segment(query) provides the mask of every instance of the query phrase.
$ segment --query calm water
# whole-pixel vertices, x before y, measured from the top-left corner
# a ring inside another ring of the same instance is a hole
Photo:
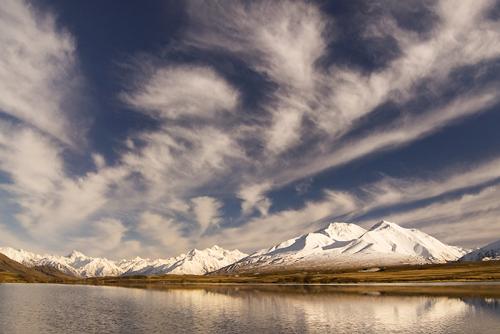
[[[20,284],[0,284],[0,333],[7,333],[485,333],[500,333],[500,299],[386,296],[352,295],[327,293],[277,292],[231,288],[213,290],[205,289],[181,290],[177,289],[161,291],[108,287]]]

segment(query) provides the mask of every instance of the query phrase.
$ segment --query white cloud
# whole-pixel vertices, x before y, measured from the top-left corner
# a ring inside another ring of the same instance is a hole
[[[193,210],[196,220],[200,227],[202,232],[206,230],[211,227],[217,226],[220,222],[221,216],[222,203],[216,199],[212,197],[206,196],[202,196],[191,199],[191,201],[193,204]]]
[[[85,235],[71,238],[70,242],[74,249],[80,250],[92,256],[109,256],[109,253],[114,251],[121,246],[127,229],[119,219],[109,218],[105,218],[100,220],[99,220],[85,226]]]
[[[4,247],[20,248],[33,250],[34,251],[38,251],[41,249],[34,249],[37,247],[33,247],[33,242],[22,237],[21,238],[15,230],[14,232],[8,224],[0,223],[0,244]]]
[[[242,200],[241,207],[243,216],[246,216],[252,213],[256,208],[262,216],[266,216],[271,205],[271,200],[265,196],[265,193],[272,188],[272,183],[268,182],[263,183],[248,185],[243,185],[237,193],[237,197]]]
[[[322,220],[330,216],[334,213],[337,215],[344,215],[357,208],[357,199],[349,193],[333,191],[330,190],[325,192],[325,198],[321,200],[307,202],[302,208],[283,210],[263,217],[259,217],[252,219],[247,223],[238,227],[231,227],[221,230],[218,234],[209,236],[202,241],[206,244],[217,242],[224,247],[237,248],[247,251],[252,251],[259,248],[263,248],[282,241],[296,236],[310,230],[313,230],[322,225]]]
[[[147,181],[148,192],[155,200],[159,200],[163,197],[175,194],[175,197],[188,197],[195,189],[215,180],[219,177],[228,173],[233,165],[237,162],[241,163],[245,158],[239,146],[230,133],[209,126],[189,129],[181,127],[169,126],[156,131],[141,134],[139,138],[146,143],[144,147],[138,150],[126,153],[122,159],[122,164],[131,171],[138,173]]]
[[[78,73],[77,63],[74,40],[70,34],[56,27],[55,18],[49,13],[39,13],[25,1],[7,0],[2,2],[0,17],[0,111],[10,115],[43,131],[68,144],[75,144],[76,139],[82,140],[80,128],[81,124],[75,124],[74,120],[79,117],[69,109],[69,101],[81,93],[82,79]]]
[[[61,233],[75,228],[108,203],[107,193],[111,185],[125,177],[126,171],[122,168],[103,168],[96,172],[90,172],[79,178],[72,178],[67,175],[64,166],[63,152],[62,148],[58,143],[42,133],[27,127],[0,122],[0,169],[10,178],[9,182],[2,184],[2,188],[11,194],[20,211],[15,215],[17,219],[31,236],[36,239],[46,236],[47,240],[53,238],[61,237]]]
[[[173,66],[156,69],[152,69],[153,74],[142,80],[142,84],[136,91],[122,94],[122,99],[131,106],[135,108],[156,116],[167,118],[178,118],[184,116],[194,116],[206,119],[213,117],[215,112],[232,111],[238,103],[238,93],[222,78],[209,67],[201,67]]]
[[[265,136],[268,149],[275,154],[279,154],[289,148],[299,140],[301,135],[302,113],[300,110],[288,109],[284,107],[274,112],[271,126],[266,132]]]
[[[269,127],[261,129],[268,149],[274,153],[280,153],[299,142],[302,115],[308,111],[308,96],[314,96],[318,74],[315,69],[315,63],[323,55],[327,42],[325,38],[327,21],[316,6],[300,2],[288,2],[282,1],[270,2],[259,1],[246,4],[241,2],[221,3],[214,2],[201,4],[197,2],[192,3],[188,11],[191,16],[193,27],[187,32],[186,36],[190,43],[202,48],[222,48],[236,54],[256,70],[278,84],[276,91],[270,93],[274,100],[274,104],[265,106],[271,117]]]
[[[97,169],[101,169],[105,167],[106,165],[106,161],[104,157],[100,154],[96,153],[94,153],[91,155],[95,166]]]
[[[198,188],[220,176],[224,175],[233,164],[232,160],[240,160],[244,158],[238,145],[230,134],[212,126],[201,125],[197,127],[187,128],[180,126],[161,126],[157,130],[141,133],[128,141],[141,141],[141,146],[128,145],[116,164],[108,166],[103,156],[96,153],[90,154],[96,169],[79,176],[70,176],[65,169],[64,147],[44,133],[23,125],[15,125],[5,122],[0,122],[0,169],[11,179],[2,187],[10,193],[19,209],[15,217],[25,231],[26,236],[47,245],[53,245],[67,234],[74,235],[95,218],[103,215],[109,217],[126,215],[149,208],[159,210],[166,214],[176,212],[183,214],[187,220],[198,221],[203,230],[218,223],[218,211],[222,205],[215,199],[200,197],[187,204],[186,198],[191,198]],[[158,216],[145,216],[137,224],[144,233],[159,228]],[[187,246],[189,242],[163,237],[157,247],[164,248],[167,244],[173,250],[180,250],[180,245]],[[73,238],[66,241],[75,248],[84,246],[83,239]],[[168,220],[171,229],[183,228],[182,221]],[[210,103],[208,95],[200,108],[210,105],[216,108],[217,102]],[[115,227],[119,225],[103,222],[94,226]],[[128,243],[137,249],[138,245],[131,240],[123,240],[123,244]],[[149,254],[154,252],[151,247],[140,244]]]
[[[436,174],[433,179],[428,180],[414,179],[398,179],[385,177],[381,180],[374,183],[365,185],[361,187],[362,191],[369,196],[369,202],[357,213],[359,214],[376,207],[378,208],[396,204],[402,204],[424,199],[432,198],[459,190],[480,186],[496,180],[500,178],[500,159],[493,159],[493,160],[472,164],[466,168],[458,168]]]
[[[419,115],[409,115],[363,136],[356,138],[336,147],[328,153],[323,153],[299,162],[292,168],[284,170],[280,175],[275,176],[278,184],[285,184],[319,172],[325,169],[345,164],[359,158],[370,155],[385,149],[392,149],[422,138],[443,128],[453,122],[474,114],[481,113],[500,101],[493,86],[487,89],[461,96],[442,106],[425,112]]]
[[[247,60],[259,71],[268,75],[282,85],[300,88],[309,88],[313,85],[314,77],[314,63],[323,53],[326,43],[322,35],[326,24],[322,14],[316,6],[300,2],[288,2],[282,1],[270,2],[258,1],[247,4],[235,1],[228,3],[213,2],[209,3],[191,2],[188,11],[191,17],[193,26],[186,34],[187,39],[192,43],[200,47],[226,49],[236,53],[243,59]]]
[[[150,212],[143,212],[141,215],[136,228],[139,233],[148,240],[160,242],[164,253],[172,255],[179,252],[185,251],[187,244],[186,238],[183,235],[179,228],[179,224],[172,219],[168,218],[165,218],[158,214]]]
[[[63,172],[63,162],[60,156],[61,148],[49,139],[36,131],[25,127],[13,125],[6,122],[0,121],[0,168],[9,173],[14,183],[19,186],[17,190],[25,195],[33,194],[35,196],[49,192],[56,187],[62,176]]]
[[[367,30],[367,35],[383,34],[395,38],[398,42],[403,54],[390,62],[383,70],[366,73],[343,67],[334,66],[330,69],[327,84],[333,90],[326,98],[330,111],[316,114],[319,125],[327,131],[335,133],[343,133],[351,127],[353,121],[373,111],[375,107],[386,101],[403,102],[411,98],[418,83],[425,82],[429,89],[437,89],[437,84],[447,79],[451,71],[467,65],[477,64],[500,56],[500,46],[497,42],[500,38],[500,23],[484,18],[495,2],[489,0],[471,1],[461,1],[458,5],[456,1],[443,0],[437,2],[434,11],[440,21],[427,40],[415,33],[401,30],[391,17],[378,20]]]
[[[369,72],[334,65],[328,69],[322,69],[317,62],[324,54],[333,29],[331,22],[314,4],[295,2],[254,2],[250,4],[235,2],[224,6],[220,3],[201,4],[194,1],[188,9],[193,24],[186,34],[189,44],[208,49],[222,49],[234,54],[277,84],[277,88],[269,92],[270,102],[263,107],[269,116],[262,126],[253,128],[248,135],[262,140],[266,150],[259,157],[259,164],[268,171],[265,178],[278,177],[277,186],[287,183],[383,149],[398,147],[419,139],[457,120],[481,111],[497,102],[495,96],[496,86],[479,89],[457,98],[446,106],[412,115],[406,112],[392,124],[367,136],[346,142],[339,139],[356,126],[356,121],[367,115],[384,102],[391,101],[401,105],[415,97],[415,87],[424,84],[439,94],[451,72],[464,66],[477,64],[500,57],[500,47],[496,42],[500,37],[499,23],[485,18],[493,3],[485,0],[461,2],[456,11],[448,9],[455,6],[453,1],[441,1],[430,7],[439,21],[426,38],[416,33],[400,29],[391,17],[382,17],[367,24],[366,36],[382,35],[394,37],[402,52],[384,68]],[[300,144],[312,133],[320,133],[323,139],[311,147],[298,159],[293,155],[293,162],[284,160],[281,156]],[[309,129],[302,128],[303,121],[309,121]]]
[[[172,210],[179,213],[188,214],[191,209],[190,205],[185,201],[177,198],[172,198],[166,203],[166,207],[170,210]]]
[[[433,234],[444,242],[453,243],[457,243],[465,246],[474,247],[480,246],[488,243],[497,240],[500,232],[500,226],[498,218],[500,214],[500,205],[498,201],[500,197],[500,187],[498,185],[484,188],[479,193],[467,194],[455,199],[436,202],[432,204],[398,213],[389,214],[386,218],[390,220],[397,221],[404,225],[417,227],[422,226],[423,230]]]

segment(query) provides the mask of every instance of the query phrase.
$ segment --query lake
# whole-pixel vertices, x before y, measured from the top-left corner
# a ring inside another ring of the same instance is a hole
[[[196,288],[155,290],[128,288],[37,284],[0,284],[0,333],[7,333],[260,333],[490,333],[500,333],[500,299],[472,297],[412,296],[390,296],[371,294],[344,294],[318,290],[310,292],[303,288],[280,290],[232,287],[213,289]]]

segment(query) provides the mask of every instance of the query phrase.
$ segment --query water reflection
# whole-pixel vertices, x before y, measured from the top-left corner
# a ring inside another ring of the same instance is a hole
[[[65,286],[59,285],[14,284],[10,285],[0,285],[0,333],[66,333],[70,332],[91,333],[212,333],[378,333],[498,333],[500,328],[500,300],[489,298],[458,298],[419,296],[387,296],[308,292],[303,290],[274,292],[269,290],[228,288],[222,289],[176,289],[161,291],[107,287]]]

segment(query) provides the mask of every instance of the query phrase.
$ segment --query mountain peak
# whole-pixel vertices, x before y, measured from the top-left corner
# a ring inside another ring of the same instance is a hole
[[[375,230],[379,230],[391,228],[401,229],[402,227],[399,225],[395,223],[390,222],[385,220],[383,220],[373,225],[370,229],[370,231]]]
[[[202,254],[207,252],[209,250],[207,249],[203,251],[196,248],[192,248],[194,249],[189,250],[186,254],[187,257],[191,257],[200,256]]]
[[[357,225],[352,223],[344,222],[339,222],[335,221],[328,224],[329,225],[322,230],[348,230],[354,228],[359,226]]]
[[[192,249],[186,254],[166,259],[145,259],[138,257],[129,260],[125,259],[118,261],[109,260],[105,258],[97,257],[89,257],[76,250],[65,256],[51,255],[41,255],[28,252],[7,247],[0,247],[0,252],[9,258],[30,267],[39,266],[47,266],[55,268],[67,274],[82,277],[91,277],[114,276],[140,274],[145,275],[156,274],[189,274],[202,275],[233,263],[248,255],[236,250],[227,250],[219,246],[215,245],[204,250]]]
[[[345,241],[350,240],[357,238],[367,231],[358,225],[350,223],[342,222],[332,222],[325,228],[316,232],[321,233],[335,240],[341,241]]]
[[[86,258],[87,256],[80,252],[76,250],[74,250],[66,257],[71,258]]]
[[[343,222],[339,222],[335,221],[328,224],[328,226],[323,230],[332,229],[345,229],[352,225],[351,223]]]
[[[438,263],[457,260],[463,255],[463,250],[457,247],[447,245],[419,230],[403,228],[397,224],[383,220],[377,223],[368,231],[355,224],[335,222],[329,224],[326,228],[285,241],[271,248],[259,251],[221,270],[221,272],[242,272],[282,270],[293,268],[301,270],[311,268],[340,268],[361,266],[409,264]]]

